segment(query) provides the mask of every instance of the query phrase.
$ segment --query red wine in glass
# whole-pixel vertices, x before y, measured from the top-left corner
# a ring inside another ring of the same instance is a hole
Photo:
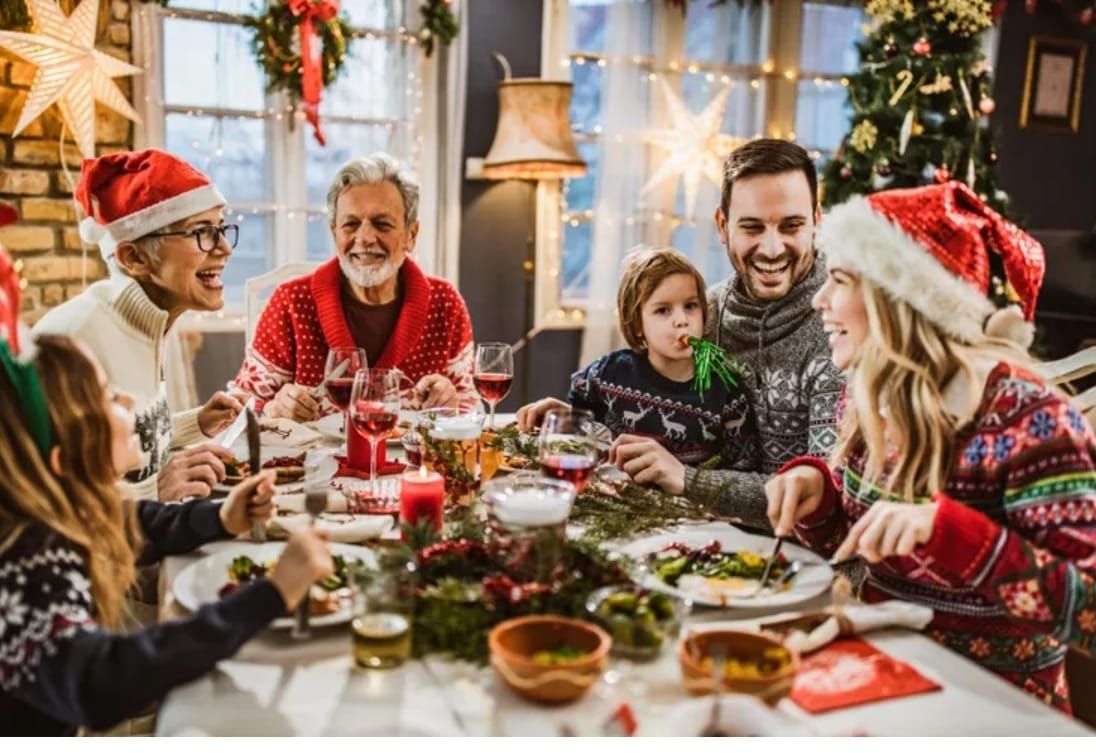
[[[566,454],[553,454],[542,458],[540,464],[543,475],[553,478],[567,481],[573,484],[578,492],[582,491],[588,482],[596,464],[596,460],[586,455]]]
[[[375,404],[363,402],[359,402],[351,416],[355,429],[363,436],[373,441],[379,440],[388,436],[395,428],[399,414],[385,410],[385,406],[379,403]]]
[[[329,400],[341,411],[345,412],[349,406],[354,379],[352,375],[348,377],[341,377],[326,380],[325,387]]]
[[[495,373],[476,373],[473,378],[474,384],[477,391],[484,400],[490,404],[496,404],[504,399],[509,393],[513,380],[513,374]]]

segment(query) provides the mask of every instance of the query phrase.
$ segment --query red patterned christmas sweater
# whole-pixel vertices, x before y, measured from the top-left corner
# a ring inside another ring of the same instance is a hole
[[[272,398],[283,385],[290,382],[313,387],[323,382],[326,356],[330,347],[355,346],[341,302],[342,273],[335,257],[309,274],[278,286],[263,311],[239,373],[229,387],[254,395],[263,402]],[[428,374],[445,375],[456,387],[462,407],[477,405],[479,399],[472,382],[472,325],[462,297],[448,281],[425,275],[409,257],[399,271],[403,301],[397,323],[378,361],[370,367],[398,369],[414,383]],[[336,410],[324,397],[320,409],[326,414]]]
[[[1096,636],[1096,438],[1081,414],[1033,373],[1000,362],[990,371],[973,421],[958,436],[958,449],[945,489],[930,500],[939,504],[931,539],[908,557],[892,557],[870,566],[860,596],[869,603],[896,597],[931,607],[936,614],[928,629],[930,636],[1062,710],[1069,711],[1069,692],[1063,666],[1068,644],[1092,652]],[[845,468],[832,471],[816,458],[798,458],[784,467],[808,464],[823,470],[828,486],[819,508],[797,525],[796,535],[813,549],[830,556],[851,527],[884,493],[861,478],[866,458],[854,452]]]

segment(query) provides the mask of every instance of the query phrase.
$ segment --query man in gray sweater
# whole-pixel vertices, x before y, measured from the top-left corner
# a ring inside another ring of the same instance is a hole
[[[714,217],[734,270],[732,276],[708,289],[708,314],[705,337],[722,346],[744,367],[743,384],[754,415],[755,464],[751,471],[708,470],[679,464],[652,439],[629,438],[615,449],[620,462],[634,460],[629,469],[651,466],[658,477],[693,499],[718,499],[720,510],[749,524],[767,530],[765,480],[789,460],[807,454],[825,458],[836,439],[834,411],[845,380],[831,362],[829,344],[818,313],[811,308],[811,299],[826,280],[825,262],[813,247],[814,231],[821,219],[815,166],[805,150],[792,142],[759,138],[740,147],[725,160],[721,204]]]

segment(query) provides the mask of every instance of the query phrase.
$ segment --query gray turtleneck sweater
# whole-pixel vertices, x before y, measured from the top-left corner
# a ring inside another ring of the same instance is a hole
[[[812,309],[811,300],[826,278],[824,258],[819,253],[811,273],[779,301],[758,301],[749,296],[736,274],[709,289],[706,338],[722,346],[744,367],[744,388],[756,420],[758,457],[753,471],[704,470],[686,466],[686,496],[706,499],[717,498],[722,511],[752,526],[768,528],[764,484],[768,477],[791,459],[808,454],[825,458],[836,439],[834,411],[845,379],[831,361],[831,353],[819,314]]]

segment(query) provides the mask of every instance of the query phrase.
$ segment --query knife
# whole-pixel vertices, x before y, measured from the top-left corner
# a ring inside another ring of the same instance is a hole
[[[231,447],[242,433],[247,425],[247,418],[246,413],[255,407],[255,397],[250,397],[231,425],[223,432],[219,441],[220,446],[226,448]]]
[[[249,475],[255,475],[261,471],[261,443],[259,422],[252,408],[245,408],[245,416],[249,454]],[[252,538],[260,543],[266,541],[266,532],[265,523],[256,520],[252,528]]]

